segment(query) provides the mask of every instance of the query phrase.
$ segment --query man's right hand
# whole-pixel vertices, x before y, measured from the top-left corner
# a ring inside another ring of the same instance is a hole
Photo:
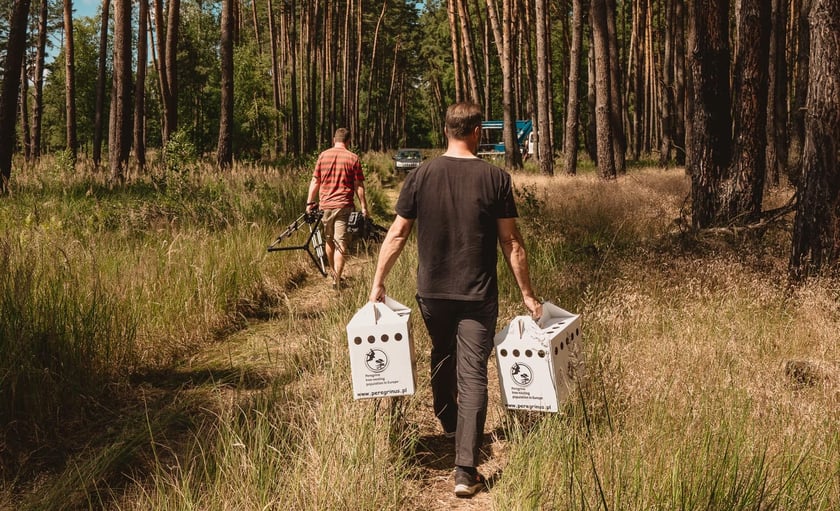
[[[369,302],[383,302],[386,295],[385,285],[380,285],[372,287],[369,297]]]
[[[533,297],[525,297],[524,300],[526,306],[531,314],[532,319],[537,321],[541,318],[543,311],[543,307],[541,302],[537,299]]]

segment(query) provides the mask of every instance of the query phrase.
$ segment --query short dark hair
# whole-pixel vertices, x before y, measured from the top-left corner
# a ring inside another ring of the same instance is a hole
[[[334,134],[334,142],[346,142],[350,140],[350,131],[346,128],[338,128]]]
[[[448,135],[458,139],[462,139],[469,135],[476,127],[480,127],[482,122],[482,114],[481,107],[475,103],[467,101],[455,103],[449,106],[446,113],[445,125]]]

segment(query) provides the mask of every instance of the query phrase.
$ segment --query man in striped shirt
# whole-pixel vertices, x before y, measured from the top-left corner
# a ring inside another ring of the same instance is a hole
[[[354,210],[354,193],[359,199],[362,214],[367,218],[368,212],[364,186],[364,177],[360,161],[357,155],[347,149],[347,144],[350,139],[350,132],[345,128],[338,128],[333,137],[334,146],[319,155],[309,187],[306,209],[307,213],[318,207],[324,212],[323,221],[327,255],[335,288],[340,288],[342,275],[345,263],[344,254],[346,249],[345,236],[350,213]]]

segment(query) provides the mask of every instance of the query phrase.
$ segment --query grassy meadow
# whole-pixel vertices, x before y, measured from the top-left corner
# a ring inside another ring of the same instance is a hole
[[[470,501],[457,502],[426,479],[430,468],[441,465],[428,386],[429,342],[419,317],[412,317],[419,393],[407,398],[353,401],[344,325],[367,298],[376,247],[357,246],[349,264],[349,286],[337,296],[300,252],[266,253],[266,247],[302,210],[310,171],[306,164],[267,166],[240,164],[227,173],[199,163],[159,166],[111,191],[105,176],[82,164],[74,171],[57,159],[33,168],[15,167],[11,194],[0,199],[0,509],[260,510],[595,509],[626,510],[840,510],[840,282],[820,279],[792,289],[785,281],[791,217],[758,231],[692,233],[686,226],[690,182],[681,169],[633,168],[616,182],[601,182],[587,169],[578,176],[541,177],[530,168],[514,176],[535,289],[543,298],[582,316],[586,375],[560,414],[508,412],[499,405],[498,383],[492,382],[488,427],[493,489]],[[388,154],[365,154],[368,193],[376,222],[387,226],[400,179],[391,176]],[[413,308],[415,249],[410,245],[388,277],[388,294]],[[498,329],[524,310],[511,276],[500,259],[501,301]],[[792,190],[769,191],[765,208],[786,204]]]

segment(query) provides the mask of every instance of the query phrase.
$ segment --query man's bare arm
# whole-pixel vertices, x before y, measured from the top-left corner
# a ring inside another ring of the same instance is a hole
[[[515,218],[503,218],[497,220],[497,224],[499,236],[499,243],[506,261],[513,274],[522,295],[523,301],[533,317],[538,319],[542,314],[542,305],[533,291],[530,279],[528,261],[523,239],[518,229]]]
[[[308,212],[312,210],[314,206],[318,201],[318,195],[320,184],[318,180],[313,176],[310,182],[307,197],[306,211]]]
[[[364,216],[368,216],[368,208],[365,191],[364,182],[357,182],[355,188],[355,192],[360,202],[361,211]]]
[[[414,219],[407,219],[397,215],[395,220],[386,235],[381,247],[378,258],[377,265],[369,298],[370,301],[383,301],[385,294],[385,289],[384,282],[388,274],[398,258],[404,247],[413,226]]]

